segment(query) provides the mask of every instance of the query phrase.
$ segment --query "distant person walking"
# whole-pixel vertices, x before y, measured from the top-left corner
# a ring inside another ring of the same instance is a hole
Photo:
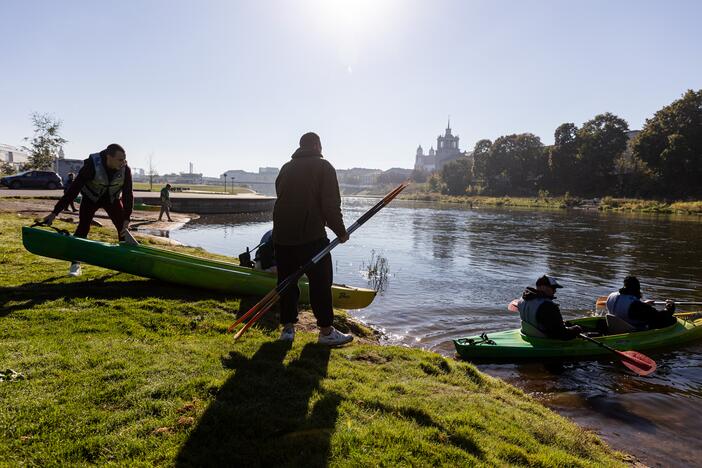
[[[161,207],[159,216],[158,220],[161,221],[164,213],[166,214],[169,222],[172,222],[170,215],[171,202],[170,197],[170,193],[171,185],[166,183],[166,186],[160,190],[160,199]]]
[[[335,169],[322,155],[321,139],[314,133],[306,133],[301,137],[298,148],[287,163],[282,167],[275,183],[277,197],[273,215],[273,239],[279,284],[329,244],[325,228],[326,225],[336,234],[342,243],[347,241],[349,237],[344,224],[341,211],[341,199]],[[333,326],[333,313],[331,289],[333,278],[331,254],[328,254],[307,272],[311,306],[320,330],[318,342],[332,346],[352,342],[353,336],[339,332]],[[282,341],[293,341],[295,333],[294,325],[298,320],[297,305],[300,293],[299,288],[295,285],[282,294],[280,301],[281,307]]]
[[[64,185],[64,194],[66,194],[69,190],[70,186],[71,186],[75,179],[75,174],[71,172],[67,175],[67,179],[65,184]],[[71,199],[69,205],[71,209],[72,213],[78,211],[75,207],[74,203],[76,199]]]
[[[119,241],[124,241],[128,233],[128,228],[133,206],[132,175],[126,161],[126,154],[123,148],[117,144],[110,144],[107,148],[97,153],[91,154],[85,161],[77,176],[63,196],[56,204],[52,212],[43,219],[44,223],[50,225],[58,214],[66,208],[70,202],[80,193],[82,197],[79,214],[79,223],[74,234],[75,237],[86,238],[89,232],[91,223],[97,210],[101,208],[105,210],[112,221],[118,232]],[[81,272],[80,262],[72,262],[69,272],[69,276],[79,276]]]

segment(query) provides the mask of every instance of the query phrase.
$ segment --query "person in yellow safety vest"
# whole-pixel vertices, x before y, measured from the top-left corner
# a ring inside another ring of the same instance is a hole
[[[563,320],[558,304],[554,303],[556,289],[563,287],[553,278],[544,275],[536,280],[536,288],[526,287],[521,297],[516,304],[519,311],[522,325],[522,333],[529,336],[565,340],[575,339],[582,330],[580,326],[568,326]]]

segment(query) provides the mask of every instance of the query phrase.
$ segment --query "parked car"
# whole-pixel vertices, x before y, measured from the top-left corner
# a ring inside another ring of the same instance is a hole
[[[54,189],[63,188],[62,178],[57,173],[52,171],[30,170],[31,171],[26,171],[10,176],[3,177],[0,181],[0,185],[4,185],[12,189],[23,189],[27,188],[48,189],[52,190]]]

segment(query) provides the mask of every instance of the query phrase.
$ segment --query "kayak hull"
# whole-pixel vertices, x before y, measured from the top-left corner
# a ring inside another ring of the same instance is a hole
[[[519,329],[487,334],[491,344],[476,336],[457,339],[453,341],[458,355],[465,359],[513,361],[517,360],[554,359],[586,359],[609,355],[611,352],[595,344],[583,339],[576,339],[568,341],[523,336]],[[622,351],[632,350],[641,351],[675,346],[702,338],[702,317],[691,321],[678,318],[675,324],[665,328],[640,332],[594,337],[599,341],[615,349]],[[595,324],[602,317],[590,317],[568,321],[582,326],[586,329],[595,329]]]
[[[77,261],[122,272],[185,286],[211,290],[224,293],[257,296],[263,296],[276,287],[277,279],[275,274],[259,271],[222,261],[202,258],[195,256],[143,245],[114,244],[73,237],[44,229],[23,227],[22,232],[24,246],[29,252],[46,257],[69,261]],[[366,307],[371,304],[376,294],[375,290],[334,284],[332,288],[333,307],[345,309],[358,309]],[[301,280],[299,284],[300,290],[300,303],[309,304],[309,289],[306,281]]]

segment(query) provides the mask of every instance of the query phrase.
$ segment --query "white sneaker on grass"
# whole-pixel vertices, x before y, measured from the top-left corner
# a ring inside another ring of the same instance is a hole
[[[74,277],[80,276],[82,273],[81,267],[80,263],[76,262],[72,262],[70,266],[68,275]]]
[[[323,344],[330,346],[337,346],[345,344],[350,342],[353,340],[353,336],[349,334],[345,334],[340,332],[336,329],[332,327],[330,334],[325,335],[320,332],[318,339],[318,343]]]
[[[284,327],[279,338],[279,341],[282,341],[293,342],[294,340],[295,335],[295,331],[294,327]]]

